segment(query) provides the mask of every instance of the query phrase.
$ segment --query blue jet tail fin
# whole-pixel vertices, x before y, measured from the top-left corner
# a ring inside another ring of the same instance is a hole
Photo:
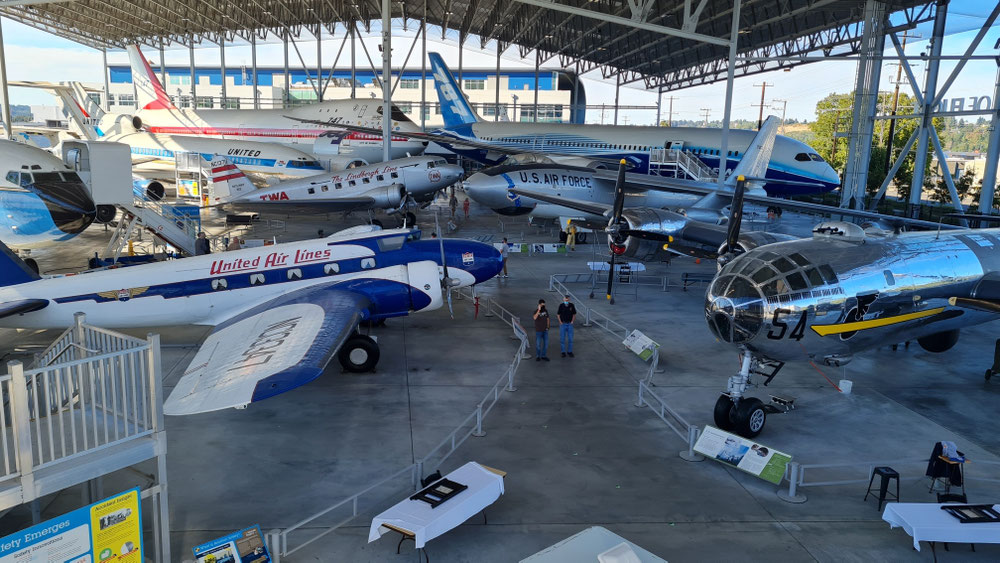
[[[457,82],[439,54],[432,51],[429,55],[432,69],[432,73],[445,127],[450,128],[477,122],[479,119],[465,96],[462,92]]]
[[[0,287],[21,284],[37,280],[41,277],[4,244],[0,241]]]

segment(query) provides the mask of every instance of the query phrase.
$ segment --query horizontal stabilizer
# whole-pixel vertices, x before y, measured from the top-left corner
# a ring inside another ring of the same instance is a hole
[[[12,251],[4,244],[0,241],[0,287],[13,285],[30,282],[40,279],[40,276],[33,270]]]

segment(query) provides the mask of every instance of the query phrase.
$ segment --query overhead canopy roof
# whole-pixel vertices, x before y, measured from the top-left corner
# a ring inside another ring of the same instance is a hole
[[[600,69],[605,78],[619,77],[623,84],[643,80],[647,87],[673,89],[725,79],[734,0],[492,0],[392,0],[391,5],[393,19],[422,20],[445,31],[457,30],[463,40],[471,38],[484,46],[491,41],[518,48],[523,57],[537,50],[542,63],[555,59],[561,65],[582,72]],[[138,43],[158,47],[163,44],[231,41],[237,38],[265,40],[269,35],[297,37],[304,31],[344,34],[342,24],[357,24],[368,31],[370,22],[381,19],[380,0],[0,0],[0,15],[99,49]],[[757,73],[796,62],[757,59],[800,56],[808,53],[857,50],[861,39],[864,2],[857,0],[744,0],[741,7],[738,52],[743,59],[736,68],[737,76]],[[933,12],[926,0],[885,0],[888,13],[903,10],[902,28],[928,19]]]

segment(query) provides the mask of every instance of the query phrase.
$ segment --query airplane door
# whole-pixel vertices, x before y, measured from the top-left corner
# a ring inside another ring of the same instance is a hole
[[[675,140],[671,141],[666,141],[665,148],[669,149],[682,150],[685,143],[685,140]]]
[[[295,124],[291,126],[293,131],[292,140],[292,144],[300,144],[300,134],[301,124]]]

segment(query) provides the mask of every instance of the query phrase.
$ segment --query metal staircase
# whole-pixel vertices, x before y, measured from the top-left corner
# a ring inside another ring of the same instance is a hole
[[[676,178],[688,178],[699,181],[712,181],[717,179],[717,173],[702,162],[699,158],[688,151],[680,149],[655,148],[650,150],[649,173],[659,175]]]
[[[125,249],[135,233],[136,228],[145,229],[165,243],[189,255],[195,255],[195,242],[198,230],[198,221],[159,202],[146,199],[135,198],[132,203],[120,203],[118,206],[121,211],[121,218],[104,254],[105,258],[112,257],[116,260]]]

